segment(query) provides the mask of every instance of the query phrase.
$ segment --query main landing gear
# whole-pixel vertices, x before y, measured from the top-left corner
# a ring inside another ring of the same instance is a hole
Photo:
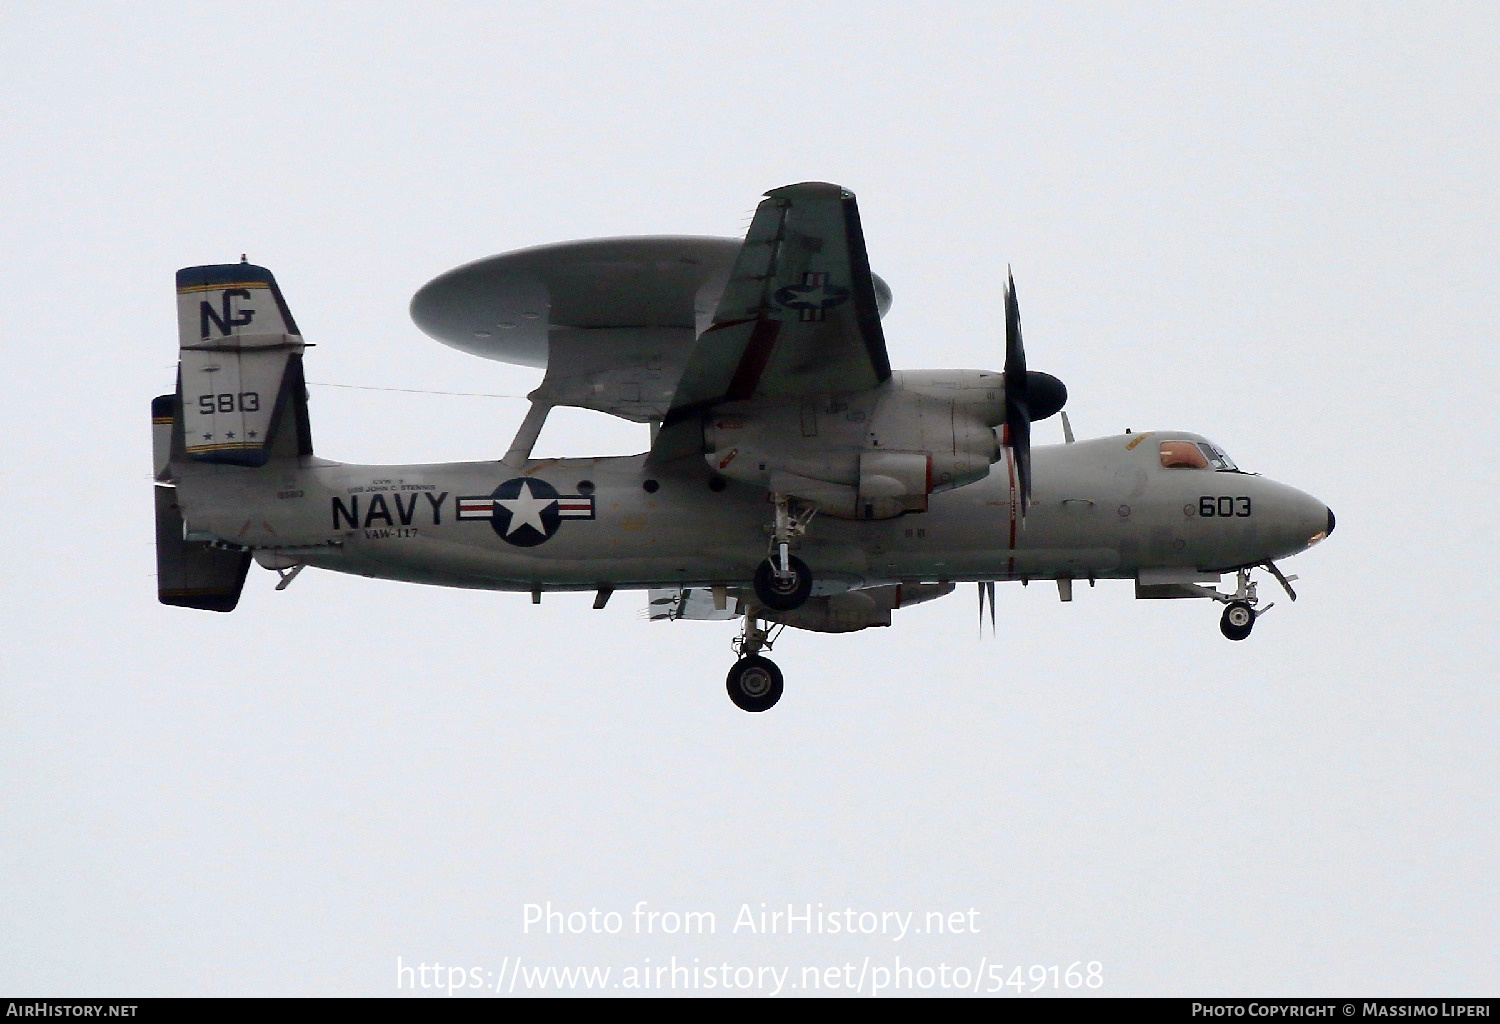
[[[813,581],[810,569],[802,560],[790,554],[791,541],[803,534],[816,509],[810,506],[798,509],[789,495],[774,494],[775,516],[769,556],[757,567],[753,580],[756,597],[768,608],[778,611],[789,611],[800,607],[810,595]]]
[[[783,692],[783,676],[776,664],[758,653],[763,649],[770,649],[774,642],[767,629],[757,625],[755,617],[747,614],[744,631],[734,642],[733,646],[740,658],[731,668],[727,677],[726,688],[731,701],[743,711],[756,713],[768,710],[778,702]]]
[[[799,505],[790,495],[776,492],[773,496],[775,513],[768,556],[756,568],[753,578],[754,595],[763,608],[775,612],[792,611],[802,606],[810,596],[813,584],[812,573],[804,561],[789,552],[793,541],[804,534],[816,511],[815,505]],[[746,613],[744,630],[733,643],[738,659],[728,672],[726,688],[731,701],[743,711],[758,713],[768,710],[778,702],[783,692],[783,677],[778,667],[759,652],[771,649],[774,641],[770,622],[759,622],[753,613]],[[784,626],[776,627],[776,636]]]
[[[1221,632],[1228,640],[1241,641],[1249,637],[1258,615],[1270,610],[1274,605],[1268,604],[1257,612],[1258,599],[1256,585],[1250,578],[1250,567],[1238,569],[1236,590],[1226,595],[1203,587],[1205,595],[1226,605],[1220,621]],[[1287,577],[1269,560],[1262,566],[1274,576],[1292,600],[1296,601],[1296,594],[1289,583],[1297,577]]]

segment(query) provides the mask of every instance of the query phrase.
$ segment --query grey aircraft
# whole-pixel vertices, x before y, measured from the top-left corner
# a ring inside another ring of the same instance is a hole
[[[469,263],[424,285],[411,304],[417,326],[443,343],[481,356],[546,368],[521,427],[501,459],[474,463],[380,466],[335,462],[314,454],[303,368],[303,338],[271,272],[246,262],[186,268],[177,274],[180,359],[176,392],[153,400],[159,600],[166,604],[218,611],[235,608],[251,561],[279,573],[281,590],[306,566],[415,583],[522,592],[593,591],[601,609],[616,589],[647,590],[651,619],[741,619],[727,691],[738,708],[764,712],[782,696],[782,672],[763,654],[785,626],[835,633],[889,625],[894,610],[950,594],[958,582],[975,582],[993,625],[996,581],[1054,580],[1064,602],[1078,580],[1131,579],[1137,598],[1205,598],[1224,605],[1220,630],[1233,641],[1248,637],[1260,608],[1251,570],[1267,570],[1294,600],[1291,581],[1275,563],[1329,536],[1334,513],[1307,493],[1237,468],[1222,448],[1194,433],[1155,430],[1075,442],[1064,412],[1064,444],[1031,447],[1031,424],[1061,411],[1067,391],[1056,377],[1027,369],[1013,280],[1007,280],[1004,370],[891,370],[881,323],[891,292],[870,270],[854,194],[835,185],[804,182],[767,192],[744,239],[656,236],[577,241],[523,250]],[[650,451],[627,457],[532,459],[531,450],[551,409],[561,405],[601,411],[652,426]]]

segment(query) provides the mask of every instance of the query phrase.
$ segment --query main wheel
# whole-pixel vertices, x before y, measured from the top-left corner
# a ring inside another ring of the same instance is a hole
[[[1248,603],[1236,601],[1227,606],[1221,618],[1220,630],[1226,638],[1235,641],[1245,640],[1250,634],[1254,624],[1256,613]]]
[[[788,563],[791,575],[783,578],[777,571],[770,558],[762,560],[754,575],[754,588],[757,598],[768,608],[779,611],[789,611],[798,608],[807,600],[812,588],[812,575],[807,565],[796,556],[789,556]]]
[[[755,654],[741,659],[732,666],[728,674],[726,688],[731,701],[742,710],[753,713],[767,711],[778,702],[783,692],[783,677],[778,667],[768,659]]]

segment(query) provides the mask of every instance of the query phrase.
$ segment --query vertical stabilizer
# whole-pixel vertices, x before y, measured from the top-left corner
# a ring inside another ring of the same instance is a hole
[[[304,344],[291,313],[269,269],[242,263],[191,267],[178,271],[176,281],[180,348],[179,387],[183,456],[192,461],[262,467],[273,456],[311,454],[301,360]]]
[[[175,431],[177,399],[177,394],[168,394],[155,397],[152,402],[154,479],[159,482],[166,483],[172,482],[171,467]]]
[[[155,509],[158,594],[160,603],[221,612],[231,612],[237,605],[252,556],[249,551],[228,550],[212,547],[200,541],[189,541],[184,538],[183,518],[177,502],[177,488],[157,484],[155,490]]]

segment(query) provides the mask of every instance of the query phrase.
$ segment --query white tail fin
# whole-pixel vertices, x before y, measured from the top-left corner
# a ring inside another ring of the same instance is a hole
[[[261,466],[276,454],[310,454],[301,359],[304,343],[271,272],[263,267],[243,263],[192,267],[178,271],[176,279],[180,346],[179,387],[183,454],[195,461]]]

